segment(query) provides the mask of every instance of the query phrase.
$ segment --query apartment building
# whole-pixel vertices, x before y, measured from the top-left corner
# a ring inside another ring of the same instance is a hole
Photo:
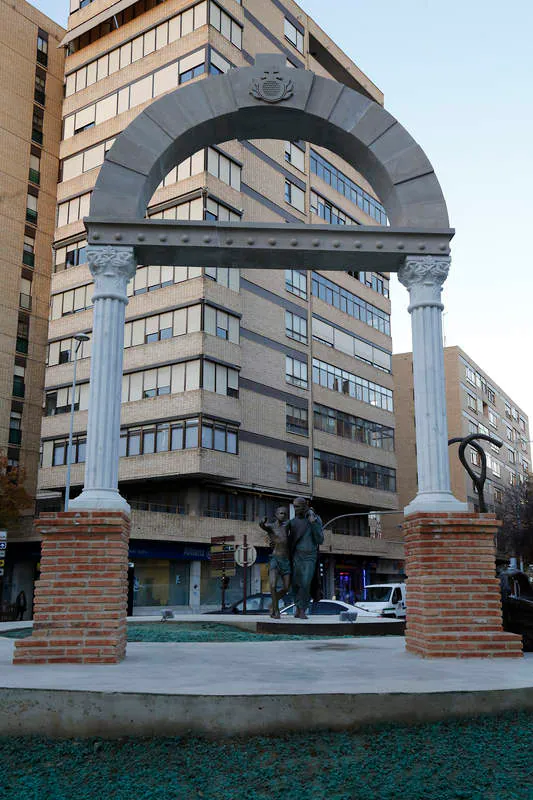
[[[496,511],[506,488],[517,484],[527,476],[531,467],[530,435],[528,417],[519,407],[460,347],[445,347],[444,354],[448,423],[448,438],[463,437],[476,433],[490,435],[504,444],[500,447],[488,442],[478,441],[487,455],[487,480],[485,486],[485,499],[490,512]],[[396,411],[396,452],[398,464],[398,489],[401,507],[407,505],[417,493],[415,426],[414,413],[412,352],[393,355],[393,369]],[[450,472],[452,493],[461,501],[467,502],[471,510],[478,511],[478,499],[473,483],[458,458],[458,445],[450,445]],[[469,465],[475,473],[480,474],[481,458],[472,447],[468,447],[466,453]]]
[[[121,428],[120,490],[132,506],[131,560],[134,565],[135,609],[215,605],[220,599],[219,585],[208,569],[211,536],[246,534],[259,551],[249,591],[267,588],[267,550],[258,521],[298,495],[310,497],[324,521],[351,514],[327,528],[322,563],[326,591],[339,595],[360,589],[364,581],[396,577],[403,569],[403,547],[370,534],[367,512],[397,508],[388,276],[361,270],[348,273],[313,271],[140,266],[130,286],[126,322]],[[77,354],[72,478],[73,496],[83,483],[91,341],[91,276],[86,264],[84,222],[98,170],[117,135],[155,98],[188,82],[251,64],[256,53],[281,51],[293,68],[307,68],[342,81],[382,104],[383,94],[292,0],[191,0],[73,1],[66,37],[65,92],[53,268],[39,493],[41,509],[58,507],[64,500],[73,361]],[[149,218],[348,224],[386,224],[385,210],[364,178],[333,154],[306,142],[230,141],[197,153],[170,171],[149,202]],[[230,583],[229,601],[243,591],[240,570]],[[90,339],[80,344],[73,338],[82,332]]]
[[[23,0],[0,1],[0,72],[2,76],[0,128],[0,354],[0,452],[7,456],[10,465],[24,468],[26,475],[25,486],[30,496],[35,497],[38,473],[45,362],[47,349],[50,285],[56,209],[56,198],[63,91],[64,51],[57,48],[65,33],[61,27]],[[28,510],[17,530],[8,531],[10,557],[17,561],[22,554],[17,543],[31,527],[32,509]],[[16,571],[13,579],[32,582],[35,563]],[[4,590],[9,595],[13,574],[11,569],[5,569]]]

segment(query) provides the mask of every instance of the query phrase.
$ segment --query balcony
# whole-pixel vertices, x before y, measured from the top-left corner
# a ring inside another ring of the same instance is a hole
[[[162,513],[184,515],[188,514],[186,506],[181,505],[173,506],[142,501],[130,501],[129,504],[132,510],[142,511],[146,511],[154,513]]]

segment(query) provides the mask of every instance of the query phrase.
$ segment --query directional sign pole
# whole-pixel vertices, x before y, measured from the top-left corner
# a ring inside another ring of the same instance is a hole
[[[247,614],[247,557],[248,551],[247,536],[248,535],[244,534],[243,545],[244,553],[243,576],[244,591],[243,604],[243,614]]]

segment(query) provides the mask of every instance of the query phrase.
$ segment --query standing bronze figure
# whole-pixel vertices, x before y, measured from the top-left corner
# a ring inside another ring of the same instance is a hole
[[[276,511],[274,523],[268,523],[266,517],[259,523],[261,528],[266,532],[269,545],[273,551],[269,560],[269,578],[272,601],[271,618],[280,619],[279,600],[289,592],[291,579],[291,566],[288,543],[288,509],[281,505]],[[279,592],[277,588],[279,580],[283,585]]]
[[[318,550],[324,539],[321,520],[309,506],[308,500],[303,497],[296,497],[293,503],[296,516],[288,524],[288,538],[292,567],[292,589],[296,607],[295,618],[302,619],[308,619],[305,613],[312,596],[314,600],[320,599],[320,582],[318,574]]]

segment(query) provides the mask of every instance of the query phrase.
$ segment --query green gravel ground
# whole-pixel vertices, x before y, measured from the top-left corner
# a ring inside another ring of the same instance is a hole
[[[533,715],[524,713],[412,726],[377,726],[364,732],[297,734],[275,738],[254,738],[216,741],[186,738],[101,740],[50,740],[39,738],[0,739],[0,762],[2,766],[0,793],[1,800],[192,800],[396,800],[533,800],[531,745],[533,738]]]
[[[282,634],[274,636],[266,634],[258,634],[239,629],[233,626],[215,623],[158,623],[128,624],[128,642],[242,642],[282,640],[302,640],[325,638],[319,636]],[[11,638],[25,638],[31,635],[32,628],[25,628],[1,632],[0,636]],[[336,638],[329,634],[326,638]]]

